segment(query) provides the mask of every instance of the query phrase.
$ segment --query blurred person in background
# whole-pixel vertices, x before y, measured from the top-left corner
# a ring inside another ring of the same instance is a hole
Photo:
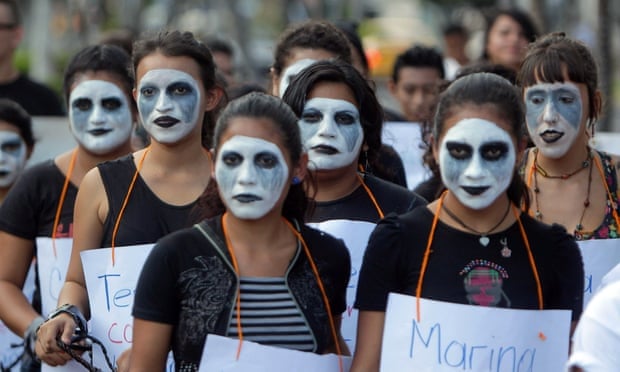
[[[494,64],[502,64],[516,71],[519,69],[520,65],[526,54],[528,44],[534,41],[537,36],[537,30],[532,20],[528,14],[517,9],[504,9],[495,11],[490,17],[488,21],[484,39],[484,50],[481,59]]]
[[[32,80],[18,70],[14,63],[14,55],[24,35],[18,4],[17,0],[0,0],[0,98],[10,98],[18,103],[32,116],[63,116],[65,112],[60,99],[56,93],[49,88]]]
[[[438,99],[439,87],[445,76],[443,58],[440,52],[433,48],[420,45],[416,45],[397,56],[394,65],[391,79],[388,83],[388,89],[399,105],[405,121],[413,122],[422,124],[430,122]]]
[[[453,23],[446,26],[443,30],[444,52],[444,67],[446,80],[453,80],[461,67],[470,63],[470,60],[466,53],[465,48],[469,39],[469,32],[462,24]]]
[[[27,161],[33,150],[35,141],[33,136],[31,118],[27,112],[17,103],[8,99],[0,99],[0,206],[11,187],[17,180],[24,169]]]
[[[222,75],[226,83],[227,87],[232,87],[237,84],[235,66],[234,49],[232,44],[230,41],[220,38],[210,37],[205,40],[206,46],[210,49],[218,72]]]

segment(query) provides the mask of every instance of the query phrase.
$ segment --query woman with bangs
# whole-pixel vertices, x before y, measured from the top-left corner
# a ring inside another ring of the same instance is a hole
[[[526,120],[528,132],[535,147],[526,151],[521,172],[531,190],[532,200],[529,213],[540,221],[547,223],[560,223],[578,240],[618,238],[619,219],[617,212],[618,177],[615,165],[618,161],[609,155],[591,148],[590,141],[594,135],[596,122],[601,111],[602,99],[598,84],[597,65],[591,53],[583,43],[566,37],[564,33],[552,33],[531,44],[517,78],[526,106]]]

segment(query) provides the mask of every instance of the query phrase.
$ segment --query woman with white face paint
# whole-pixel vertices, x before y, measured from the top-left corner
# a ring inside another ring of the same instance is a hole
[[[325,60],[337,60],[352,64],[352,58],[350,44],[345,34],[334,25],[324,21],[312,20],[298,24],[292,25],[283,32],[275,48],[273,65],[270,70],[271,74],[271,91],[275,96],[283,97],[293,78],[298,75],[301,71],[315,62]],[[365,171],[390,182],[406,187],[406,180],[404,168],[402,161],[394,149],[389,146],[379,143],[378,154],[369,156],[365,153],[360,165],[364,167]],[[376,129],[380,132],[380,123]]]
[[[520,203],[528,204],[527,192],[516,172],[517,145],[524,116],[523,106],[516,88],[508,81],[491,73],[475,73],[455,80],[441,95],[434,121],[433,144],[443,183],[447,189],[438,200],[400,216],[391,216],[380,222],[370,238],[360,276],[355,305],[360,311],[357,346],[351,371],[377,371],[379,367],[381,344],[388,294],[392,292],[453,303],[520,309],[571,309],[573,325],[581,313],[584,287],[582,261],[577,245],[561,226],[542,224],[519,209]]]
[[[521,87],[527,111],[526,119],[528,132],[535,147],[527,151],[524,158],[522,173],[531,191],[533,202],[528,212],[541,221],[548,223],[560,223],[579,240],[620,238],[620,218],[618,214],[618,177],[616,166],[618,159],[599,151],[592,149],[589,142],[593,138],[596,121],[600,113],[602,102],[601,94],[598,88],[598,74],[595,59],[583,43],[567,38],[562,32],[545,36],[531,45],[518,75],[518,82]]]
[[[359,158],[376,159],[381,143],[382,111],[371,87],[352,65],[336,61],[319,61],[304,69],[292,82],[283,98],[300,118],[299,124],[303,145],[309,156],[309,168],[317,184],[308,184],[315,199],[315,205],[307,220],[314,226],[344,240],[351,253],[354,274],[359,270],[368,237],[378,221],[389,213],[404,213],[427,203],[424,199],[406,189],[358,170],[365,161]],[[350,308],[343,322],[343,331],[350,347],[354,348],[357,313]],[[348,305],[353,305],[357,276],[353,276],[348,291]]]
[[[69,128],[78,145],[74,149],[57,157],[28,168],[10,191],[0,209],[0,299],[0,317],[13,332],[25,338],[27,350],[33,354],[36,328],[42,323],[41,310],[41,298],[37,288],[32,306],[21,291],[32,260],[37,253],[36,238],[69,238],[73,236],[74,204],[78,188],[82,185],[84,175],[101,162],[119,157],[131,152],[130,134],[137,115],[131,96],[133,81],[128,72],[130,57],[126,52],[116,46],[98,45],[84,48],[75,55],[68,64],[64,78],[64,91],[69,113]],[[31,134],[23,144],[24,154],[32,144]],[[22,366],[30,367],[29,362],[22,361]],[[50,362],[56,364],[62,361],[58,358]],[[41,263],[43,258],[37,256],[37,262]]]
[[[37,355],[48,364],[61,364],[70,357],[57,346],[56,337],[61,336],[64,343],[69,344],[76,323],[72,315],[81,314],[91,317],[80,253],[87,249],[153,243],[163,236],[191,224],[191,213],[199,196],[203,193],[209,183],[211,170],[208,153],[202,146],[203,127],[212,123],[212,111],[218,104],[222,95],[221,90],[215,86],[215,68],[209,49],[194,38],[192,33],[164,32],[135,42],[132,59],[136,83],[133,93],[143,125],[152,140],[147,148],[118,159],[100,164],[86,175],[76,199],[74,234],[71,258],[65,282],[59,296],[58,305],[70,304],[75,306],[45,323],[38,332]],[[82,107],[81,98],[71,96],[75,107]],[[117,361],[122,370],[122,361]],[[98,93],[105,88],[99,87]]]
[[[25,167],[27,161],[33,150],[35,141],[33,135],[30,115],[17,103],[8,99],[0,99],[0,206],[11,187],[18,179]]]
[[[275,346],[317,353],[348,352],[339,331],[341,314],[345,311],[345,293],[350,271],[349,257],[343,242],[303,224],[307,201],[302,184],[306,171],[307,156],[303,153],[294,113],[278,98],[260,93],[252,93],[230,103],[218,119],[214,136],[215,177],[220,196],[213,190],[203,196],[207,205],[213,199],[221,200],[225,208],[224,213],[166,237],[157,243],[143,268],[136,291],[134,306],[133,345],[130,370],[143,371],[164,370],[167,352],[173,350],[177,370],[194,371],[198,370],[207,334],[215,334]],[[251,301],[258,294],[262,301]],[[309,268],[316,263],[316,273]]]

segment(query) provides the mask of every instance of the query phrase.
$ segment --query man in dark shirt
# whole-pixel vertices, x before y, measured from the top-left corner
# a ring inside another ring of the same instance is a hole
[[[64,116],[64,109],[60,99],[56,93],[49,88],[28,78],[17,70],[13,62],[15,52],[23,36],[24,31],[22,25],[19,11],[16,0],[0,0],[0,98],[9,98],[19,103],[32,116]]]

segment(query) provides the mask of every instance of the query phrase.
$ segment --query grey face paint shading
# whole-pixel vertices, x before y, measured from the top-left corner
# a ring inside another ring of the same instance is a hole
[[[0,131],[0,187],[5,188],[11,186],[18,178],[25,166],[26,160],[26,144],[20,136],[19,134],[9,131]]]
[[[309,155],[310,169],[336,169],[344,167],[354,162],[359,154],[364,137],[358,109],[350,102],[338,99],[318,98],[311,98],[305,105],[299,123],[302,140]]]
[[[556,89],[548,87],[541,87],[533,86],[527,90],[526,95],[527,118],[528,126],[537,126],[539,121],[542,116],[545,109],[551,110],[561,117],[575,129],[579,128],[582,115],[582,106],[581,97],[578,91],[564,87],[560,87]]]
[[[286,162],[280,150],[275,144],[258,138],[243,136],[233,136],[222,145],[217,155],[215,175],[223,199],[232,213],[239,218],[256,219],[265,215],[274,207],[281,195],[288,178],[288,170]]]

